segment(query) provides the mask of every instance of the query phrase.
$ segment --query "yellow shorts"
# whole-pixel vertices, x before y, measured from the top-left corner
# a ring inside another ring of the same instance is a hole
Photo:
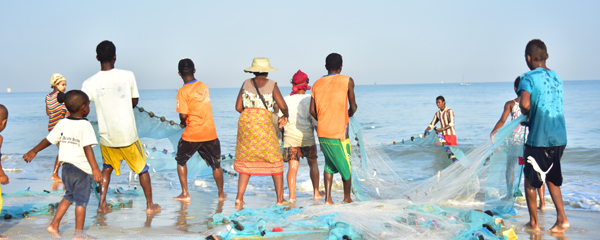
[[[125,160],[131,169],[135,172],[139,174],[144,172],[148,169],[146,164],[145,157],[142,145],[139,139],[129,146],[123,147],[108,147],[101,144],[101,150],[103,158],[104,167],[112,167],[115,171],[115,175],[120,175],[120,169],[121,161]]]
[[[1,212],[3,204],[2,194],[1,187],[0,188],[0,212]]]

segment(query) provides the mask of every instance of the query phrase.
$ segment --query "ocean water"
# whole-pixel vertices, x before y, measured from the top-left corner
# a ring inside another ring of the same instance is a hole
[[[370,143],[378,143],[393,162],[400,177],[414,181],[425,180],[451,164],[440,150],[434,147],[393,145],[392,141],[400,141],[423,133],[437,110],[435,99],[439,94],[445,97],[447,106],[454,110],[459,148],[465,152],[489,140],[489,134],[502,112],[505,101],[515,98],[512,82],[496,83],[473,83],[469,86],[454,84],[374,85],[360,85],[355,88],[358,108],[354,118],[365,127],[364,133]],[[600,127],[595,123],[600,116],[600,105],[594,104],[600,81],[564,81],[564,108],[567,126],[568,142],[562,162],[564,181],[562,191],[566,208],[583,211],[600,211],[600,170],[596,163],[600,153],[600,144],[597,139],[600,133]],[[51,147],[39,153],[35,161],[26,165],[20,157],[47,135],[47,117],[44,110],[44,98],[47,93],[36,93],[0,93],[0,102],[10,110],[7,128],[1,134],[4,138],[1,151],[3,156],[2,164],[4,169],[17,169],[8,173],[11,178],[49,179],[52,166],[57,152],[56,147]],[[210,90],[213,114],[223,154],[235,154],[238,113],[235,109],[235,103],[239,88],[215,88]],[[178,115],[175,111],[176,89],[161,90],[141,90],[139,105],[156,114],[178,122]],[[252,177],[246,194],[250,196],[266,196],[265,201],[275,201],[271,177]],[[297,192],[298,198],[312,195],[307,163],[302,161],[299,169]],[[152,173],[153,185],[179,187],[175,171]],[[191,191],[217,191],[211,176],[190,180]],[[225,177],[225,190],[234,199],[237,189],[237,177]],[[111,178],[117,184],[128,184],[128,175]],[[334,201],[341,201],[342,187],[335,185]],[[319,164],[322,179],[323,156],[319,153]],[[286,95],[292,89],[283,86],[280,91]],[[169,148],[168,144],[152,142],[153,145]],[[88,119],[95,120],[95,114],[93,109]],[[122,172],[127,174],[128,168],[124,167]],[[524,205],[522,200],[516,204]],[[212,83],[205,82],[210,87]]]

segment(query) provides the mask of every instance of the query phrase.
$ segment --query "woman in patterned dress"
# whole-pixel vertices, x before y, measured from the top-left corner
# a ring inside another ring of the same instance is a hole
[[[66,87],[66,79],[61,74],[55,73],[51,78],[51,87],[54,90],[48,94],[45,99],[46,107],[46,113],[49,117],[48,127],[48,131],[51,131],[58,122],[62,119],[66,117],[67,111],[66,106],[58,99],[60,94],[64,94]],[[58,174],[60,166],[57,155],[55,162],[54,169],[51,180],[60,182],[61,180]]]
[[[244,203],[243,198],[250,176],[272,176],[274,182],[277,199],[277,204],[283,204],[285,200],[283,198],[283,160],[275,129],[272,123],[272,117],[275,103],[279,106],[279,110],[284,114],[280,123],[280,128],[284,126],[289,116],[287,106],[275,81],[267,79],[268,73],[277,70],[271,67],[268,58],[255,58],[251,66],[243,71],[253,73],[255,77],[244,81],[237,98],[236,105],[236,110],[241,113],[238,123],[237,141],[234,168],[239,174],[236,204],[240,206]]]

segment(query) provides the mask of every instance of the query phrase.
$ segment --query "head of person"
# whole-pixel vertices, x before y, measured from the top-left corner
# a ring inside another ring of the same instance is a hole
[[[58,73],[56,73],[52,75],[50,83],[52,89],[53,87],[54,91],[63,92],[66,90],[66,80],[64,76]]]
[[[341,71],[343,64],[342,56],[340,54],[336,53],[330,53],[326,58],[326,66],[325,64],[326,69],[330,72],[341,72]]]
[[[517,96],[518,95],[517,91],[520,83],[520,76],[519,76],[515,79],[514,84],[514,88],[516,94],[517,92]]]
[[[547,49],[545,43],[539,39],[534,39],[530,41],[527,43],[525,51],[525,56],[527,64],[530,69],[530,70],[534,70],[535,68],[539,67],[536,63],[545,62],[548,57]]]
[[[270,67],[270,62],[268,58],[264,57],[256,57],[258,58],[254,58],[251,67],[244,69],[244,73],[245,72],[253,73],[256,77],[261,76],[268,76],[268,73],[271,72],[275,71],[278,69]]]
[[[8,111],[6,107],[4,105],[0,104],[0,132],[1,132],[5,129],[7,122],[8,115]]]
[[[80,117],[85,117],[89,114],[90,108],[89,109],[90,102],[89,98],[85,92],[78,90],[71,90],[65,94],[65,97],[64,102],[68,111],[73,115],[79,114],[82,116]]]
[[[445,108],[445,98],[441,95],[436,98],[436,104],[439,109],[442,110]]]
[[[300,91],[304,91],[309,90],[312,88],[307,84],[309,83],[309,79],[307,75],[299,69],[293,76],[291,83],[293,86],[292,91],[290,95],[294,95],[298,93]]]
[[[192,60],[188,58],[184,58],[179,61],[178,66],[179,75],[183,78],[186,77],[193,77],[196,70],[194,64]]]
[[[101,62],[102,63],[110,63],[116,61],[116,48],[114,44],[110,41],[109,40],[105,40],[100,43],[97,46],[96,50],[97,56],[96,55],[97,60]]]

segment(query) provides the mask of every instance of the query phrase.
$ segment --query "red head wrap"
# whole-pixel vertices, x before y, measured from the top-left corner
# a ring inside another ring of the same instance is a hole
[[[297,70],[299,71],[293,75],[292,82],[293,86],[292,91],[290,95],[294,95],[298,93],[298,91],[303,90],[310,90],[311,88],[306,81],[308,80],[308,76],[303,72],[301,70]]]

